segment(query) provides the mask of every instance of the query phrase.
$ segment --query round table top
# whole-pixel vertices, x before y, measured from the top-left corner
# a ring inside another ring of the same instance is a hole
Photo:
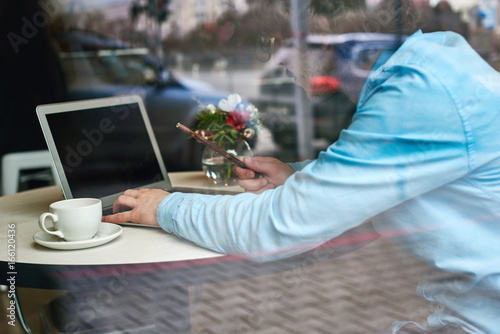
[[[61,250],[44,247],[34,242],[34,235],[40,231],[37,219],[43,212],[47,212],[50,203],[63,199],[63,195],[60,186],[53,186],[26,191],[8,196],[0,197],[0,230],[0,244],[6,245],[8,243],[15,244],[15,263],[21,263],[55,265],[97,265],[166,262],[211,258],[223,255],[203,248],[168,233],[159,228],[140,226],[124,226],[121,235],[106,244],[91,248],[68,250]],[[201,172],[183,172],[179,173],[169,173],[173,186],[212,188]],[[0,261],[10,261],[7,252],[0,252]]]

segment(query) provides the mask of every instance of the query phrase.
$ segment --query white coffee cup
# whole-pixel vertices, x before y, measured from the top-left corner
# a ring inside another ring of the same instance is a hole
[[[43,213],[39,218],[39,227],[46,233],[60,237],[68,241],[79,241],[92,239],[97,232],[100,226],[102,217],[102,204],[101,200],[92,198],[80,198],[74,199],[63,200],[50,204],[49,212]],[[44,223],[48,217],[52,222],[53,230],[48,230]]]

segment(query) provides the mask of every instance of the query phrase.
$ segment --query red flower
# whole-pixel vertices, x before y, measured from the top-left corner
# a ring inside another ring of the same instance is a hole
[[[235,110],[232,112],[228,113],[226,120],[226,124],[231,124],[235,130],[241,131],[241,130],[245,129],[246,125],[246,120],[248,120],[249,116],[250,115],[248,111],[243,111]]]

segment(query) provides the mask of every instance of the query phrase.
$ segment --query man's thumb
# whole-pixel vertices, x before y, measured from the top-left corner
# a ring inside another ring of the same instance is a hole
[[[244,158],[243,156],[243,161],[245,165],[249,168],[251,168],[251,167],[253,163],[253,161],[251,157],[249,157],[245,156]]]
[[[268,169],[269,167],[267,162],[265,158],[258,157],[254,159],[250,157],[244,157],[243,160],[247,168],[255,172],[255,178],[258,178],[265,175],[269,170]]]
[[[249,170],[250,169],[254,171],[259,171],[259,164],[254,160],[250,157],[245,157],[244,156],[243,161]]]

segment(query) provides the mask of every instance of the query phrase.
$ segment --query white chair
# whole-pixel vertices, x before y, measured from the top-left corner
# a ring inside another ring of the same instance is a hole
[[[24,170],[31,170],[45,168],[51,168],[52,180],[53,182],[59,184],[57,173],[50,154],[48,150],[40,150],[38,151],[32,151],[9,153],[2,157],[2,168],[1,172],[2,180],[2,195],[7,195],[15,193],[19,191],[19,183],[26,182],[32,180],[41,180],[50,181],[50,176],[46,173],[40,173],[23,176],[21,172]]]

